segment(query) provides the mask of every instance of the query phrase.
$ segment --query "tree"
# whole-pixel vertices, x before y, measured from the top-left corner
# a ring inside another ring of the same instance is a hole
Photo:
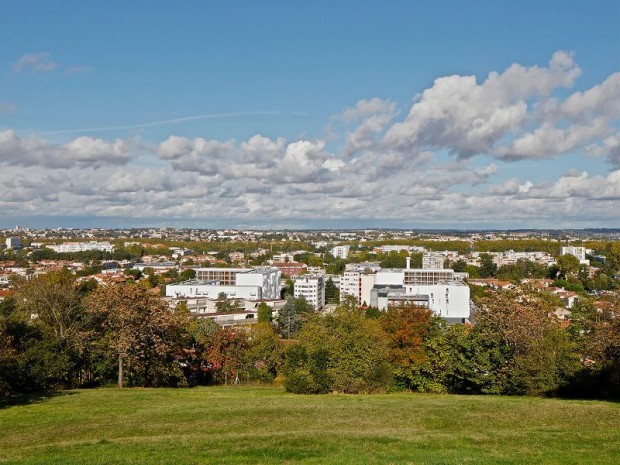
[[[333,281],[331,277],[330,277],[325,284],[325,298],[328,303],[337,303],[339,300],[339,291]]]
[[[92,342],[93,348],[102,357],[114,357],[117,363],[117,381],[119,388],[125,386],[127,377],[135,385],[157,386],[184,383],[185,379],[181,368],[182,348],[187,339],[190,315],[181,308],[172,309],[161,299],[148,293],[144,288],[131,284],[126,285],[113,285],[99,288],[92,293],[88,300],[88,311],[92,319],[94,328],[100,336]]]
[[[393,251],[382,255],[380,259],[380,264],[382,268],[406,268],[406,258],[408,255],[406,251],[398,252]]]
[[[215,305],[217,313],[235,313],[241,311],[238,302],[234,300],[228,299],[227,294],[223,292],[220,292]]]
[[[424,391],[427,383],[427,377],[423,374],[424,366],[427,362],[425,344],[427,335],[431,332],[431,326],[439,324],[429,309],[413,305],[406,304],[398,307],[391,307],[381,315],[379,320],[388,342],[391,363],[394,367],[394,373],[396,381],[407,388]]]
[[[29,362],[31,375],[37,378],[36,384],[47,387],[56,386],[71,386],[79,383],[81,365],[85,349],[86,335],[84,319],[85,314],[79,290],[75,282],[75,278],[68,270],[60,270],[41,275],[22,283],[18,289],[15,297],[16,309],[26,321],[32,319],[31,328],[32,335],[24,341],[24,356]]]
[[[497,265],[493,261],[493,259],[491,255],[484,253],[480,254],[481,264],[479,268],[479,273],[482,278],[487,278],[494,277],[497,271]]]
[[[213,335],[209,344],[207,355],[207,362],[209,367],[219,379],[223,379],[225,385],[229,379],[234,379],[237,384],[239,372],[246,367],[246,360],[248,344],[248,338],[246,333],[228,328],[219,328]]]
[[[316,314],[300,330],[298,347],[289,351],[285,373],[286,378],[285,385],[286,389],[292,392],[324,392],[328,389],[348,393],[364,393],[385,391],[391,380],[391,369],[388,359],[387,342],[377,320],[365,318],[361,308],[346,305],[337,307],[333,314],[323,316]]]
[[[179,279],[182,281],[187,281],[195,278],[196,276],[196,271],[193,269],[184,269],[179,275]]]
[[[538,395],[556,392],[579,368],[579,358],[575,347],[570,341],[566,332],[559,327],[559,322],[550,316],[555,309],[554,305],[549,303],[535,295],[522,296],[518,302],[512,293],[497,293],[482,300],[481,308],[477,315],[475,331],[483,340],[496,341],[503,346],[502,354],[505,359],[504,382],[500,389],[501,393]]]
[[[456,272],[466,272],[467,264],[466,260],[460,259],[451,264],[451,268]]]
[[[565,278],[569,277],[570,275],[574,275],[578,273],[580,264],[579,259],[572,255],[566,254],[568,255],[562,255],[557,258],[557,267],[560,274],[562,276]]]
[[[303,296],[298,298],[290,297],[288,298],[285,304],[278,312],[277,322],[282,334],[288,338],[292,337],[300,330],[308,315],[314,311],[312,307]]]
[[[248,364],[252,377],[264,382],[272,382],[276,376],[283,362],[283,354],[280,343],[280,339],[270,323],[260,322],[253,326],[249,337],[248,358]]]
[[[273,312],[273,308],[263,301],[258,305],[257,312],[257,319],[258,323],[271,323]]]
[[[38,276],[25,283],[17,292],[16,299],[18,309],[29,315],[35,316],[36,320],[44,325],[59,340],[66,341],[75,337],[80,332],[83,313],[83,309],[74,276],[68,271],[63,269]]]

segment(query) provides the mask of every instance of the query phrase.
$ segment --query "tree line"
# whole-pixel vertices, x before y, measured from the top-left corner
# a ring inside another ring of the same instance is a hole
[[[359,307],[353,299],[346,299],[331,314],[316,314],[304,299],[290,297],[275,319],[266,303],[258,307],[258,322],[248,330],[224,328],[209,319],[194,319],[183,304],[172,309],[162,298],[133,283],[93,287],[79,286],[70,272],[58,270],[19,284],[13,297],[0,301],[0,396],[32,391],[112,385],[127,386],[188,386],[225,383],[279,383],[293,393],[366,393],[399,390],[445,393],[524,395],[561,395],[583,397],[620,397],[620,299],[610,296],[595,305],[586,299],[574,309],[569,321],[561,321],[552,315],[556,303],[537,293],[516,294],[486,290],[478,300],[474,324],[448,324],[426,308],[407,305],[381,311]]]

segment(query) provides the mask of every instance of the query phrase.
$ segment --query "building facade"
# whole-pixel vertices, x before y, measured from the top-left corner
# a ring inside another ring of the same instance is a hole
[[[325,280],[324,276],[301,275],[294,278],[294,298],[304,297],[317,311],[325,306]]]

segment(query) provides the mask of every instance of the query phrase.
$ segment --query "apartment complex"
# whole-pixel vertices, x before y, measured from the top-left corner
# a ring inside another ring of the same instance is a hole
[[[215,300],[222,292],[229,298],[240,298],[251,300],[278,299],[280,295],[281,273],[277,268],[269,267],[262,268],[196,268],[196,279],[177,284],[166,285],[166,296],[178,298],[183,297],[201,297]]]
[[[46,247],[53,250],[58,253],[70,253],[90,251],[99,251],[112,252],[114,248],[112,244],[108,242],[103,242],[91,241],[89,242],[67,242],[60,244],[52,245],[54,244],[47,245]]]
[[[348,255],[350,249],[350,245],[340,245],[332,248],[331,253],[335,258],[345,259],[349,256]]]
[[[572,255],[579,259],[580,264],[590,265],[590,261],[586,259],[586,251],[585,247],[569,246],[561,247],[561,255]]]
[[[303,275],[294,277],[294,298],[304,297],[317,311],[325,306],[325,280],[324,276]]]

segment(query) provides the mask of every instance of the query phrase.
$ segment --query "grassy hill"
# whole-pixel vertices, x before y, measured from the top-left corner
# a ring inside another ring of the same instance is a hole
[[[103,389],[66,392],[28,404],[0,407],[0,464],[41,464],[258,464],[304,463],[309,464],[616,464],[620,463],[620,403],[508,397],[477,397],[413,394],[296,396],[271,388],[241,387],[212,387],[189,389]]]

